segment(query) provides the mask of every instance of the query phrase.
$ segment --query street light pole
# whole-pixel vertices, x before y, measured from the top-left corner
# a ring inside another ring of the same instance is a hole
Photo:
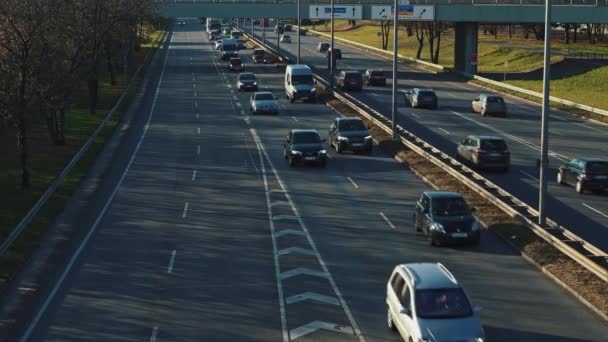
[[[280,23],[279,19],[276,19],[276,25],[277,43],[277,55],[280,56],[280,40],[279,27],[279,23]]]
[[[399,0],[394,0],[393,23],[393,28],[394,32],[393,35],[393,61],[392,70],[393,74],[392,87],[392,138],[395,139],[397,138],[396,128],[397,110],[398,110],[397,105],[398,100],[397,95],[398,71],[397,65],[398,61],[398,24],[399,10],[398,6],[399,4]]]
[[[541,227],[546,225],[546,210],[545,212],[547,189],[548,163],[548,139],[549,113],[550,109],[549,105],[550,91],[550,68],[551,46],[551,0],[546,0],[545,9],[545,26],[544,49],[544,61],[543,84],[543,97],[541,123],[541,146],[539,198],[539,216],[538,223]]]
[[[301,23],[300,14],[300,0],[297,0],[297,56],[296,63],[299,64],[300,64],[300,28]]]
[[[335,61],[334,52],[334,0],[331,0],[331,39],[330,48],[331,52],[327,55],[329,55],[329,61],[330,67],[329,65],[330,75],[330,89],[333,89],[334,85],[334,59]]]

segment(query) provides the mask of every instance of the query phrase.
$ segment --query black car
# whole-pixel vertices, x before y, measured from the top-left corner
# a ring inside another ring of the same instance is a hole
[[[316,130],[304,129],[293,129],[289,131],[284,143],[284,156],[289,162],[289,166],[294,166],[300,163],[313,163],[318,164],[322,167],[326,167],[327,161],[327,152],[324,147],[323,142],[319,134]]]
[[[339,75],[335,77],[335,84],[343,90],[357,90],[361,91],[363,88],[363,80],[361,72],[357,71],[350,71],[341,71]]]
[[[305,28],[299,28],[298,32],[299,34],[300,35],[305,36],[307,34],[308,30]]]
[[[319,44],[318,42],[317,51],[320,52],[327,52],[330,47],[330,44],[326,42],[320,42]]]
[[[287,32],[292,32],[292,25],[288,24],[286,24],[282,27],[284,27],[284,31]]]
[[[440,191],[429,191],[423,193],[416,204],[415,215],[415,228],[417,232],[422,232],[429,240],[432,246],[443,244],[454,243],[468,243],[474,245],[478,245],[480,241],[480,236],[479,223],[472,214],[473,209],[471,211],[463,197],[459,193]]]
[[[596,158],[584,157],[580,157],[571,160],[570,162],[560,167],[557,174],[557,184],[563,184],[574,185],[578,193],[582,193],[588,190],[598,193],[604,191],[608,191],[608,161],[603,160]]]
[[[383,71],[379,70],[377,70],[367,69],[364,74],[363,79],[365,85],[371,85],[386,86],[386,77]]]
[[[342,59],[342,51],[338,48],[334,48],[334,54],[336,59]],[[327,52],[327,57],[329,58],[330,54],[331,56],[332,51],[331,47],[328,47]]]
[[[360,152],[371,153],[373,145],[373,140],[367,128],[361,119],[356,117],[348,117],[344,118],[338,117],[333,122],[329,130],[329,144],[335,148],[338,154],[348,150],[355,152]]]
[[[249,91],[256,91],[258,90],[258,86],[257,79],[255,75],[256,74],[251,73],[247,72],[249,73],[240,73],[237,78],[237,85],[238,91],[246,90]]]
[[[406,103],[415,108],[422,108],[437,109],[438,105],[438,100],[437,96],[433,90],[427,89],[414,88],[409,90],[404,91],[404,94]]]
[[[274,27],[274,33],[277,34],[283,34],[285,30],[284,29],[284,24],[279,24]]]
[[[238,58],[230,58],[228,64],[228,69],[231,71],[242,71],[244,70],[244,66],[241,59],[241,58],[236,57]]]
[[[457,159],[462,162],[472,163],[474,167],[481,169],[486,168],[499,168],[507,172],[510,168],[510,152],[506,143],[502,138],[491,136],[469,136],[459,144],[457,150]]]
[[[252,60],[254,64],[257,63],[263,63],[265,58],[265,51],[262,49],[257,48],[253,50],[252,56]]]

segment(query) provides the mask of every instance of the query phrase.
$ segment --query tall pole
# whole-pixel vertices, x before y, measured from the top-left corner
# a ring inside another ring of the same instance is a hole
[[[392,71],[393,75],[392,86],[392,135],[393,139],[397,138],[396,128],[397,110],[398,110],[397,105],[398,101],[397,94],[398,72],[397,64],[398,62],[398,34],[399,0],[394,0],[393,21],[393,60]]]
[[[330,48],[331,52],[327,55],[329,55],[329,61],[330,67],[329,65],[330,75],[330,89],[333,89],[334,85],[334,66],[335,62],[334,49],[334,0],[331,0],[331,39]]]
[[[277,45],[277,55],[280,56],[280,41],[279,24],[280,23],[279,19],[276,19],[276,23]]]
[[[254,18],[251,18],[251,36],[254,37],[255,37],[254,22]]]
[[[300,0],[297,0],[297,56],[296,63],[299,64],[300,64],[300,28],[301,23],[300,14]]]
[[[546,0],[545,9],[545,26],[544,49],[544,62],[543,85],[543,97],[541,123],[541,149],[540,170],[539,201],[539,218],[538,223],[541,227],[546,225],[546,214],[545,209],[547,189],[548,159],[548,139],[549,113],[550,109],[549,105],[550,91],[550,68],[551,46],[551,0]]]

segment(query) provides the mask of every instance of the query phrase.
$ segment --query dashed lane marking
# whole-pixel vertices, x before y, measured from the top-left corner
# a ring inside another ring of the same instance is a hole
[[[166,272],[170,274],[174,272],[173,271],[175,260],[176,254],[176,250],[173,250],[171,253],[169,264]]]
[[[314,292],[307,292],[289,297],[285,300],[287,304],[294,304],[302,301],[311,300],[332,304],[338,306],[340,305],[338,300],[334,297],[321,294]]]
[[[354,334],[353,328],[349,326],[335,325],[337,324],[321,321],[314,321],[312,322],[297,328],[290,330],[290,336],[293,341],[298,338],[319,330],[327,330],[340,333],[350,334]]]
[[[195,181],[197,173],[197,170],[193,170],[192,179],[192,181]]]
[[[450,132],[442,128],[437,128],[440,130],[449,135],[452,134]]]
[[[289,247],[278,251],[278,255],[286,255],[295,253],[299,254],[308,255],[317,255],[317,253],[312,250],[298,247]]]
[[[396,227],[388,218],[383,212],[380,212],[379,214],[384,220],[392,229],[396,229]]]
[[[184,208],[182,214],[182,216],[181,216],[183,219],[187,217],[187,213],[189,208],[189,202],[185,202]]]
[[[608,218],[608,214],[606,214],[599,210],[585,203],[582,203],[582,205],[595,212],[606,218]]]
[[[520,173],[524,174],[524,175],[537,181],[539,180],[538,178],[522,170],[520,170]]]
[[[298,220],[298,218],[294,215],[276,215],[271,217],[273,221],[288,220]]]
[[[280,279],[283,280],[293,277],[301,275],[306,275],[310,276],[326,278],[328,274],[322,271],[315,270],[308,268],[302,267],[298,267],[298,268],[283,272],[279,274]]]
[[[159,329],[158,326],[154,326],[152,332],[150,339],[150,342],[156,342],[158,334]]]
[[[357,183],[350,177],[347,176],[346,178],[348,179],[353,186],[354,188],[359,189],[359,187]]]
[[[286,229],[274,233],[273,236],[276,238],[284,236],[291,235],[304,236],[305,234],[304,232],[300,230]]]

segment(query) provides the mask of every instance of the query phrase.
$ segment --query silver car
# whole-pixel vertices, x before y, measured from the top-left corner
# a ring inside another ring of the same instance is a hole
[[[397,265],[391,275],[386,287],[387,321],[388,327],[392,330],[398,331],[404,340],[417,342],[452,341],[485,342],[485,334],[476,312],[480,309],[472,306],[461,285],[445,266],[439,263],[412,263]]]
[[[499,96],[493,95],[481,94],[471,102],[472,111],[479,113],[483,116],[485,116],[488,114],[497,114],[506,117],[506,112],[507,110],[505,102],[503,98]]]
[[[250,101],[250,111],[255,114],[261,113],[278,114],[278,110],[279,106],[277,98],[270,92],[256,92],[251,96]]]

